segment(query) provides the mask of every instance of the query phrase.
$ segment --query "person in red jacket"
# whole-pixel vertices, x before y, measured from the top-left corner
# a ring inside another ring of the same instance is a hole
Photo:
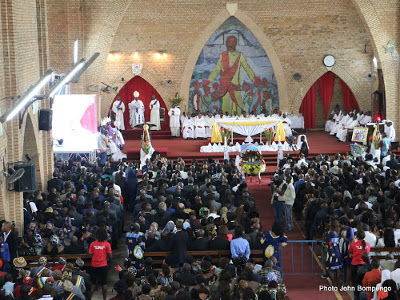
[[[97,289],[98,285],[101,285],[102,288],[103,300],[106,300],[107,296],[107,266],[108,262],[112,257],[111,245],[107,241],[107,230],[103,227],[99,227],[96,231],[96,241],[91,243],[89,249],[89,253],[92,257],[91,265],[92,269],[93,282],[92,289],[92,296],[95,289]]]
[[[352,258],[351,264],[352,270],[352,278],[353,286],[357,288],[356,285],[357,271],[359,267],[365,263],[362,259],[361,257],[364,252],[370,252],[370,244],[364,241],[365,236],[365,232],[362,230],[358,230],[356,234],[357,240],[357,241],[350,244],[350,247],[348,252],[350,257]]]

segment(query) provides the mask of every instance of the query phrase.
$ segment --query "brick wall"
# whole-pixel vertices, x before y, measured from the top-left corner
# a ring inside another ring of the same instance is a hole
[[[1,17],[2,32],[1,41],[3,49],[0,59],[0,80],[2,88],[0,88],[0,98],[22,96],[29,86],[35,83],[48,68],[48,63],[46,5],[45,0],[32,0],[16,1],[6,0],[1,3]],[[32,108],[30,107],[20,127],[18,116],[2,125],[4,133],[0,138],[0,160],[6,157],[8,162],[22,161],[25,153],[35,154],[40,153],[40,157],[36,161],[36,176],[38,187],[42,188],[48,164],[43,162],[52,158],[52,153],[43,147],[46,143],[37,127],[37,115],[32,114]],[[22,193],[10,192],[5,182],[5,178],[1,169],[0,218],[11,221],[15,221],[19,232],[22,233],[23,217],[23,211]],[[15,101],[7,98],[0,105],[3,114]]]

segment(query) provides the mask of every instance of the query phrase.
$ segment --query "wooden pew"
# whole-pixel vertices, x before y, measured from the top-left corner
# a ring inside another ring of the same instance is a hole
[[[207,255],[213,257],[213,264],[217,264],[219,260],[223,257],[231,257],[231,250],[208,250],[206,251],[187,251],[187,256],[193,256],[194,260],[199,259]],[[153,264],[158,266],[162,265],[164,259],[172,254],[169,252],[144,252],[144,257],[151,257],[153,260]],[[263,264],[264,260],[263,256],[264,250],[252,250],[251,253],[250,258],[253,258],[258,264]]]
[[[46,257],[48,261],[47,266],[48,267],[54,267],[56,264],[59,258],[61,257],[65,258],[68,262],[75,262],[76,258],[80,258],[85,262],[85,266],[90,266],[91,262],[91,256],[88,254],[66,254],[62,255],[59,255],[54,258],[54,260],[51,256],[47,255],[33,256],[24,256],[24,257],[27,262],[27,268],[36,267],[38,266],[38,261],[40,257]]]

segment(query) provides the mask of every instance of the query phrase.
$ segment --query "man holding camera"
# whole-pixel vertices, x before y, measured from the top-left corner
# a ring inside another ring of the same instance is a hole
[[[280,223],[284,226],[284,216],[286,220],[286,230],[290,231],[293,230],[292,209],[296,195],[291,176],[286,176],[285,181],[283,176],[280,175],[277,182],[271,185],[272,190],[274,194],[273,199],[274,212],[275,216],[275,221]]]
[[[272,190],[273,195],[271,200],[271,204],[273,204],[275,219],[275,221],[280,223],[284,226],[284,219],[285,201],[282,196],[283,196],[287,188],[283,175],[279,175],[278,179],[273,181],[270,185]]]

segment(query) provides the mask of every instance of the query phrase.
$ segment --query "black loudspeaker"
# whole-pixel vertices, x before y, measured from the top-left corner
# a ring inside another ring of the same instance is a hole
[[[14,190],[20,192],[32,192],[36,190],[35,175],[35,165],[32,163],[21,163],[13,165],[15,170],[21,169],[24,169],[25,171],[24,175],[17,181],[14,184]]]
[[[39,130],[50,131],[52,128],[52,110],[46,109],[41,109],[39,113]]]

